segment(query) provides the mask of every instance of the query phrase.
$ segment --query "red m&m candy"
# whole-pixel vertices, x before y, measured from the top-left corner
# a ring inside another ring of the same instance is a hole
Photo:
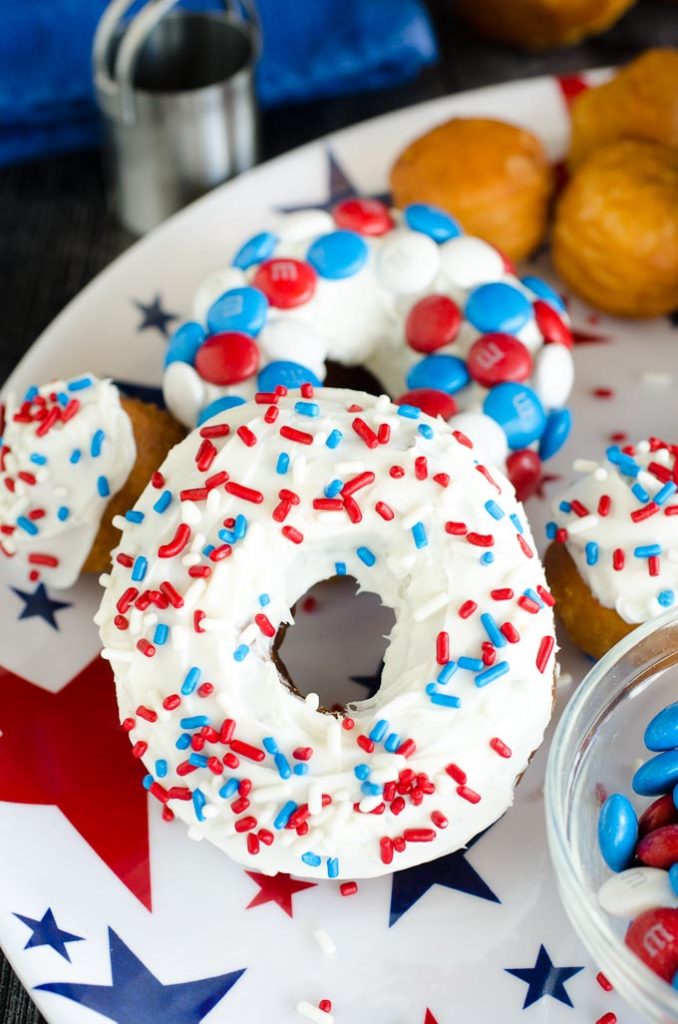
[[[378,236],[384,234],[394,226],[394,222],[386,205],[381,200],[352,198],[341,201],[335,206],[332,212],[335,221],[338,226],[368,236]]]
[[[450,419],[457,411],[457,406],[453,397],[442,391],[430,388],[420,388],[407,391],[396,400],[396,405],[410,405],[415,407],[434,418],[439,416],[445,420]]]
[[[572,333],[569,327],[550,304],[538,299],[534,304],[534,313],[537,325],[546,343],[562,344],[570,349],[573,345]]]
[[[515,489],[518,501],[525,501],[536,492],[542,473],[542,462],[537,453],[529,449],[523,449],[512,452],[508,457],[506,463],[508,477]]]
[[[671,982],[678,969],[678,909],[666,908],[658,908],[645,912],[635,919],[629,928],[625,939],[626,943],[653,972],[666,980]]]
[[[668,824],[652,831],[643,836],[637,846],[636,855],[641,862],[652,867],[668,869],[674,864],[678,864],[678,824]]]
[[[213,335],[204,342],[198,350],[195,359],[195,367],[202,378],[210,383],[224,386],[238,383],[245,380],[254,374],[258,368],[259,354],[256,342],[249,336],[241,332],[232,331]]]
[[[460,310],[451,298],[444,295],[432,294],[418,301],[409,312],[405,326],[406,339],[411,348],[418,352],[429,353],[454,341],[460,329],[462,318]]]
[[[668,825],[678,825],[678,810],[670,792],[656,799],[639,817],[639,832],[641,836]]]
[[[530,377],[532,370],[532,359],[529,351],[524,344],[511,335],[498,332],[487,334],[476,340],[469,352],[467,363],[471,376],[484,387],[490,388],[499,383],[506,382],[523,382]]]
[[[317,279],[314,269],[308,264],[292,258],[275,258],[266,261],[259,266],[251,284],[263,292],[272,306],[285,309],[299,306],[310,300],[315,292]]]

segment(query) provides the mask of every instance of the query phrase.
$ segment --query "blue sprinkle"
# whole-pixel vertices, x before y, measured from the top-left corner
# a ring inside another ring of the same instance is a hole
[[[70,514],[70,509],[66,506],[61,506],[58,508],[57,515],[58,519],[63,522],[67,520]]]
[[[28,388],[25,394],[24,399],[25,402],[32,402],[37,396],[39,392],[37,386],[32,386]]]
[[[273,823],[276,830],[283,829],[287,824],[291,816],[297,808],[297,804],[293,801],[290,800],[284,804],[275,818]]]
[[[175,744],[176,748],[180,750],[184,750],[188,748],[191,744],[192,739],[189,733],[185,733],[179,736]]]
[[[671,589],[667,589],[659,592],[657,599],[660,605],[664,607],[668,607],[672,606],[675,600],[675,592]]]
[[[599,556],[599,548],[597,543],[593,541],[588,541],[585,547],[585,552],[587,565],[592,566],[597,564]]]
[[[302,776],[307,774],[309,770],[309,766],[304,763],[299,763],[294,766],[293,770],[294,774],[298,776]]]
[[[43,455],[38,453],[34,453],[30,455],[30,459],[34,464],[39,465],[43,465],[47,462],[47,458]]]
[[[546,524],[545,532],[547,539],[552,540],[555,538],[557,530],[557,524],[551,521]]]
[[[155,773],[158,778],[163,778],[167,776],[168,770],[168,762],[164,759],[158,759],[155,763]]]
[[[261,607],[267,607],[270,603],[270,597],[267,593],[263,593],[259,596],[258,600]]]
[[[559,511],[568,514],[571,510],[571,503],[565,500],[561,500],[559,504]]]
[[[618,465],[620,461],[623,457],[621,450],[618,445],[611,445],[606,450],[606,456],[608,460],[614,465]]]
[[[203,550],[203,554],[208,557],[215,548],[215,545],[211,544],[207,544]]]
[[[438,688],[436,683],[432,682],[427,684],[425,688],[425,692],[430,695],[434,694],[438,692]]]
[[[642,503],[647,503],[650,497],[648,493],[642,485],[638,483],[636,483],[630,488],[635,497]]]
[[[148,564],[146,557],[139,555],[135,560],[132,568],[131,579],[132,581],[137,582],[142,581],[146,575]]]
[[[376,563],[376,557],[370,549],[364,546],[362,546],[356,549],[356,553],[358,557],[366,566],[371,567]]]
[[[485,509],[495,520],[499,520],[504,517],[505,513],[501,508],[494,500],[490,499],[485,504]]]
[[[403,404],[398,406],[398,414],[402,417],[415,420],[419,418],[421,414],[421,410],[414,406],[407,404]]]
[[[200,754],[196,752],[192,752],[189,756],[188,760],[190,764],[194,766],[199,768],[203,768],[207,767],[208,759],[206,755]]]
[[[437,679],[440,684],[445,685],[458,669],[457,663],[453,661],[448,661],[441,669],[438,674]]]
[[[138,524],[144,521],[145,515],[140,511],[136,510],[128,510],[125,514],[125,519],[129,522]]]
[[[65,392],[57,392],[57,400],[62,407],[66,407],[70,400],[68,396]]]
[[[247,656],[249,652],[249,647],[244,644],[240,644],[236,649],[233,654],[234,659],[238,662],[242,662]]]
[[[172,501],[172,493],[168,490],[164,490],[155,503],[153,507],[155,512],[164,513]]]
[[[367,782],[363,782],[360,787],[363,794],[367,796],[377,796],[381,795],[382,791],[382,786],[375,783]]]
[[[494,561],[494,554],[488,551],[481,556],[479,560],[481,564],[486,565],[492,564]]]
[[[640,558],[647,558],[660,555],[662,550],[661,544],[656,543],[655,544],[641,545],[634,548],[634,556]]]
[[[166,643],[169,636],[169,627],[163,623],[158,623],[155,628],[153,638],[153,643],[160,646],[164,645]]]
[[[389,724],[387,720],[381,719],[376,722],[369,734],[369,739],[377,743],[381,742],[388,730]]]
[[[276,767],[281,778],[285,780],[289,778],[291,774],[291,768],[289,763],[284,754],[279,752],[275,754],[274,759]]]
[[[222,527],[218,532],[218,537],[223,541],[230,544],[235,543],[236,539],[237,539],[234,532],[226,529]]]
[[[206,798],[200,789],[195,789],[192,798],[196,817],[198,821],[204,822],[205,818],[203,813],[203,809],[207,801]]]
[[[424,438],[429,440],[433,438],[434,434],[433,429],[427,424],[422,423],[418,425],[418,431]]]
[[[339,871],[339,862],[338,858],[328,858],[327,863],[327,873],[329,878],[334,878],[338,877]]]
[[[288,470],[290,462],[290,456],[285,452],[281,452],[278,457],[276,465],[276,473],[279,475],[285,475]]]
[[[564,301],[553,288],[540,278],[533,275],[526,275],[521,278],[522,284],[529,289],[540,298],[554,306],[561,312],[566,312],[566,307]]]
[[[326,445],[329,449],[336,449],[341,442],[343,438],[343,434],[339,429],[334,429],[327,438]]]
[[[322,860],[320,856],[310,851],[305,853],[301,856],[301,860],[307,865],[313,867],[317,867],[321,865]]]
[[[219,796],[224,799],[228,799],[236,794],[239,787],[239,780],[236,778],[231,778],[219,789]]]
[[[93,382],[90,377],[84,377],[72,381],[67,384],[67,390],[71,392],[87,389],[92,386]]]
[[[277,743],[273,737],[264,737],[262,742],[265,750],[272,755],[277,754],[279,749]]]
[[[624,475],[636,478],[639,474],[641,467],[635,460],[626,454],[622,453],[619,458],[618,463],[618,471]]]
[[[248,526],[248,519],[242,514],[238,514],[235,519],[235,523],[233,532],[236,540],[240,540],[244,538],[246,534]]]
[[[78,449],[74,449],[70,456],[70,460],[71,464],[77,464],[81,457],[81,451]]]
[[[483,661],[480,659],[463,656],[458,659],[458,664],[459,668],[466,669],[475,672],[481,672],[485,666]]]
[[[180,720],[180,727],[186,730],[197,729],[210,724],[209,716],[201,715],[185,717]]]
[[[461,698],[451,695],[439,693],[430,694],[431,703],[435,705],[454,708],[457,708],[461,706]]]
[[[335,562],[335,571],[337,576],[343,576],[347,574],[347,568],[346,563],[342,562]]]
[[[90,449],[90,453],[92,457],[96,458],[100,456],[102,449],[103,442],[105,438],[104,430],[98,429],[95,433],[92,438]]]
[[[354,773],[357,778],[362,781],[366,781],[371,773],[369,765],[360,763],[354,767]]]
[[[109,483],[107,479],[104,475],[100,475],[97,480],[97,487],[99,495],[103,498],[110,496],[110,488]]]
[[[475,686],[482,687],[492,682],[509,671],[509,663],[505,661],[501,661],[479,673],[475,678]]]
[[[428,540],[425,528],[423,522],[417,522],[412,528],[412,533],[416,548],[419,549],[428,546]]]
[[[492,615],[488,611],[480,616],[481,621],[491,643],[496,647],[500,648],[506,645],[507,641],[497,625]]]
[[[400,745],[400,736],[395,733],[389,734],[384,743],[384,748],[390,753],[395,753]]]
[[[181,691],[182,695],[189,695],[193,693],[197,687],[202,676],[202,672],[200,668],[193,666],[188,671],[182,684]]]
[[[678,487],[673,481],[668,481],[663,486],[654,496],[654,501],[661,506],[671,497],[675,494]]]
[[[313,402],[297,401],[295,404],[295,410],[298,414],[309,417],[314,418],[318,416],[320,412],[320,409],[317,403]]]
[[[146,774],[142,780],[142,785],[144,789],[149,790],[153,784],[155,780],[152,774]]]
[[[516,529],[520,534],[524,534],[524,527],[522,522],[520,518],[516,513],[512,513],[509,518]]]
[[[324,488],[324,495],[328,498],[334,498],[339,494],[343,486],[343,482],[339,479],[334,479]]]
[[[17,525],[27,533],[32,536],[37,535],[39,531],[36,525],[31,520],[24,516],[20,516],[17,520]]]

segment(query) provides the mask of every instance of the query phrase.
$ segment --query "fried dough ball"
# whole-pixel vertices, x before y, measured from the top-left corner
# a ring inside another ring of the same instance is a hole
[[[552,241],[552,256],[557,273],[574,292],[596,307],[615,315],[633,317],[648,317],[670,313],[678,307],[678,151],[654,142],[622,140],[595,151],[568,183],[557,206]]]
[[[575,99],[572,108],[572,136],[568,161],[571,168],[576,168],[596,149],[616,139],[625,138],[647,139],[678,148],[678,49],[665,49],[648,50],[623,69],[610,81],[583,92]]]
[[[133,507],[155,470],[161,465],[171,448],[185,437],[185,430],[165,411],[153,405],[121,395],[121,405],[131,420],[137,451],[135,463],[125,485],[111,499],[104,512],[99,530],[83,567],[83,572],[104,572],[110,567],[110,552],[118,545],[120,533],[112,524],[112,519],[117,515],[124,515],[127,510]]]
[[[481,35],[522,48],[539,51],[561,46],[572,45],[589,36],[603,32],[618,20],[633,4],[636,0],[456,0],[456,8],[466,22]]]
[[[390,178],[395,205],[402,208],[412,202],[427,202],[440,206],[454,215],[468,233],[485,239],[515,261],[524,258],[538,246],[545,234],[552,183],[552,175],[540,141],[530,132],[502,121],[485,118],[455,118],[422,135],[406,147],[392,167]]]

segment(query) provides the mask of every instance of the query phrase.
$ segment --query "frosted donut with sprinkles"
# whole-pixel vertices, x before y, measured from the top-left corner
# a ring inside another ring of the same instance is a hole
[[[207,838],[235,859],[264,872],[335,878],[369,877],[410,866],[460,848],[499,817],[512,802],[514,786],[543,737],[552,709],[555,647],[551,599],[524,515],[506,478],[477,462],[467,437],[410,406],[356,392],[303,386],[299,391],[280,388],[214,417],[171,452],[127,520],[96,620],[116,681],[121,719],[135,754],[149,770],[144,783],[169,820],[180,816],[194,839]],[[395,611],[379,693],[335,713],[318,708],[318,696],[300,697],[282,678],[272,652],[280,625],[292,622],[292,606],[314,583],[336,575],[350,575]]]

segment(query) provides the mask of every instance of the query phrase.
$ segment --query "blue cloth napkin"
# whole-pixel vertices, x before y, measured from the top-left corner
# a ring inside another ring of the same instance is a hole
[[[263,51],[257,74],[257,89],[260,105],[267,107],[356,91],[390,86],[414,77],[423,66],[436,60],[435,41],[423,0],[257,0],[263,35]],[[91,46],[96,25],[107,0],[0,0],[0,164],[94,144],[98,141],[98,125],[91,79]],[[215,7],[214,0],[184,0],[184,6],[201,9]]]

